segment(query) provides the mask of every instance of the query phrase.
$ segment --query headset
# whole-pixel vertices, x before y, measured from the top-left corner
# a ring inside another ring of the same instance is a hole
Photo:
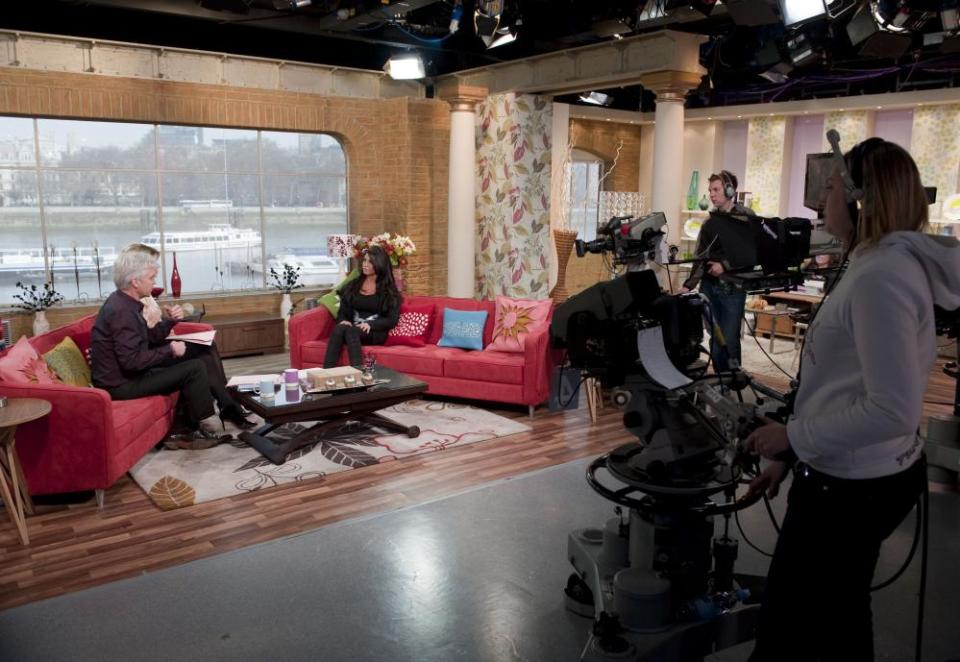
[[[734,198],[736,194],[737,184],[736,178],[733,174],[726,170],[721,170],[718,174],[724,186],[723,192],[727,200],[730,200]]]

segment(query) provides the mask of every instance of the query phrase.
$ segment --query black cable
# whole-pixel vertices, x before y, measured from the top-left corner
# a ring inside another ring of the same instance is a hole
[[[739,511],[735,511],[734,515],[737,526],[743,539],[749,546],[762,555],[768,557],[772,557],[772,554],[764,551],[752,543],[746,534],[743,528],[739,519]]]
[[[921,570],[917,628],[915,650],[915,662],[921,662],[922,658],[922,644],[925,596],[928,565],[929,510],[929,485],[927,480],[923,480],[923,545],[921,553]]]
[[[772,509],[768,496],[764,492],[763,498],[764,504],[773,525],[778,535],[780,534],[780,526]]]
[[[885,588],[895,582],[905,571],[911,562],[921,538],[921,529],[924,512],[922,505],[921,495],[918,494],[916,508],[916,522],[912,545],[904,562],[898,570],[888,579],[870,588],[870,592],[874,592]]]
[[[756,328],[754,327],[752,335],[758,347],[773,365],[791,380],[795,379],[795,376],[788,373],[764,350],[760,341],[756,334]],[[773,333],[775,332],[774,324],[771,328],[770,332]],[[746,314],[744,314],[744,319],[746,322]],[[802,348],[798,351],[802,352]],[[806,333],[803,337],[806,338]]]

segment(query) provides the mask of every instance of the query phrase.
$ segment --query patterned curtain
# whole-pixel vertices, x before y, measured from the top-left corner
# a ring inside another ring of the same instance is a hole
[[[552,104],[539,96],[509,94],[491,96],[477,107],[477,145],[477,281],[475,291],[480,299],[489,299],[499,295],[545,299],[548,295],[549,217]]]
[[[786,135],[786,118],[778,116],[751,118],[748,126],[747,159],[745,176],[741,179],[740,190],[753,192],[754,200],[759,200],[759,204],[755,204],[755,210],[762,216],[777,216],[779,212],[784,150]]]

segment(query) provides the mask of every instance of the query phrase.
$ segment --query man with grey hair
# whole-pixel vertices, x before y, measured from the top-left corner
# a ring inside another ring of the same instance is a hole
[[[94,385],[105,390],[116,400],[125,400],[180,391],[179,404],[193,433],[168,439],[168,447],[198,449],[212,447],[224,439],[222,421],[215,413],[206,367],[200,359],[185,358],[185,342],[165,340],[171,329],[184,316],[180,306],[166,306],[167,319],[150,328],[144,319],[141,298],[151,296],[159,266],[155,256],[136,249],[122,251],[113,264],[113,277],[117,290],[109,296],[101,308],[91,332],[92,375]]]

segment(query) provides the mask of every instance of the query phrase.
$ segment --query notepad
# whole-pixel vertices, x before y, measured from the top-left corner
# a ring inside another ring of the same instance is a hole
[[[167,336],[166,340],[176,340],[209,346],[213,343],[216,330],[209,330],[200,332],[177,334],[172,332]]]

